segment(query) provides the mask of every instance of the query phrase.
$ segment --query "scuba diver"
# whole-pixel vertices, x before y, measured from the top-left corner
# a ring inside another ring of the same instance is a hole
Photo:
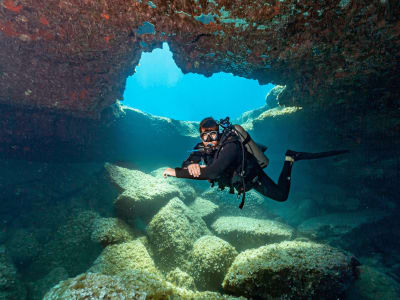
[[[216,181],[220,190],[224,190],[226,186],[229,187],[229,192],[233,194],[237,191],[239,197],[242,193],[242,200],[238,208],[243,208],[245,197],[245,193],[251,189],[253,189],[265,196],[277,201],[286,201],[288,197],[290,188],[292,166],[295,161],[320,158],[332,156],[349,152],[348,150],[342,150],[316,153],[298,152],[291,150],[286,150],[284,164],[278,180],[278,185],[269,176],[264,173],[263,169],[268,165],[269,161],[264,153],[268,147],[255,143],[247,132],[239,125],[231,125],[229,118],[221,119],[219,123],[211,117],[207,117],[201,121],[199,129],[202,142],[198,143],[187,159],[183,163],[181,168],[167,168],[163,173],[164,179],[168,176],[201,180],[208,180],[213,188]]]

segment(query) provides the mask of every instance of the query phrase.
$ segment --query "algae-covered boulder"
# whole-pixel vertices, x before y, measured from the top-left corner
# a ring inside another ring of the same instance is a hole
[[[15,264],[24,264],[28,263],[34,259],[38,254],[41,248],[41,247],[34,234],[23,229],[18,229],[13,235],[11,239],[7,241],[6,245],[8,254],[9,254]]]
[[[187,271],[186,265],[194,242],[200,237],[207,234],[211,234],[202,218],[191,210],[178,198],[174,198],[155,215],[148,226],[148,233],[150,241],[155,251],[155,255],[163,268],[170,270],[178,266]]]
[[[113,275],[118,274],[125,271],[134,270],[146,271],[155,274],[160,275],[160,274],[155,265],[146,248],[140,240],[135,240],[129,242],[107,246],[96,260],[93,265],[89,270],[91,272]]]
[[[189,203],[193,201],[196,197],[196,192],[193,186],[194,183],[195,185],[195,181],[188,179],[172,177],[167,177],[165,180],[170,184],[175,186],[182,192],[182,198],[180,199],[186,203]],[[152,171],[150,174],[155,177],[158,178],[163,178],[162,174],[167,167],[163,167]]]
[[[175,286],[191,290],[197,290],[194,280],[192,276],[191,276],[187,273],[183,271],[178,267],[173,270],[167,273],[166,278],[166,280],[174,284]]]
[[[163,206],[167,203],[166,202],[174,197],[183,197],[183,196],[179,189],[175,186],[167,183],[165,179],[152,176],[137,170],[132,170],[106,163],[105,166],[111,180],[122,192],[117,198],[114,203],[117,215],[126,220],[131,221],[136,217],[141,217],[145,219],[150,218]]]
[[[150,299],[157,300],[168,299],[191,300],[228,300],[243,299],[211,292],[196,292],[186,289],[177,287],[153,274],[142,272],[136,270],[122,273],[113,276],[95,273],[85,273],[61,282],[55,286],[45,295],[44,300],[85,300],[89,299],[104,300],[141,300]]]
[[[219,210],[219,206],[210,201],[200,197],[197,197],[194,201],[194,202],[189,205],[190,210],[191,209],[201,217],[202,217],[204,221],[208,224],[211,224],[212,222],[216,217]]]
[[[211,225],[216,235],[229,242],[240,252],[246,249],[256,248],[266,244],[279,242],[292,239],[294,233],[293,229],[289,226],[279,222],[271,220],[256,219],[245,217],[220,217]]]
[[[194,276],[197,287],[201,290],[221,290],[221,284],[228,269],[238,254],[234,247],[227,242],[215,236],[203,236],[196,241],[193,247],[192,254],[192,272]]]
[[[0,246],[0,299],[9,300],[22,300],[26,298],[26,292],[20,281],[18,277],[17,272],[11,260],[7,254],[4,246]]]
[[[120,243],[135,239],[134,238],[134,235],[129,226],[123,221],[117,218],[99,218],[94,221],[93,227],[93,231],[91,237],[92,241],[100,243],[104,246],[112,244]]]
[[[203,192],[200,196],[202,198],[210,201],[219,206],[218,214],[221,216],[239,216],[264,219],[265,218],[271,218],[276,217],[267,207],[264,203],[267,198],[263,196],[257,192],[253,190],[246,192],[246,200],[243,209],[239,209],[238,207],[241,201],[236,194],[231,194],[228,192],[228,188],[222,191],[219,190],[215,188],[210,188]]]
[[[273,244],[245,251],[238,255],[229,269],[223,281],[223,289],[234,294],[267,299],[337,299],[344,292],[354,279],[357,262],[354,258],[338,250],[327,245],[309,242],[291,241],[286,241],[279,243]]]
[[[107,300],[111,299],[120,300],[146,300],[146,293],[142,292],[136,291],[133,286],[126,286],[119,277],[100,274],[89,273],[85,273],[61,282],[55,286],[44,296],[44,300],[82,300],[86,299]]]

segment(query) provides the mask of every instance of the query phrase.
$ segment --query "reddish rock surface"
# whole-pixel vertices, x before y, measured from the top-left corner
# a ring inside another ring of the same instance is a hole
[[[358,1],[345,0],[323,1],[248,1],[206,0],[188,1],[106,0],[102,1],[86,0],[0,0],[0,103],[23,107],[32,107],[49,109],[78,116],[97,118],[103,108],[122,98],[126,77],[133,74],[142,52],[152,50],[166,40],[174,53],[174,60],[184,72],[196,72],[209,76],[213,73],[222,71],[249,78],[256,78],[262,83],[288,84],[286,95],[281,101],[287,104],[313,104],[322,105],[329,102],[352,101],[361,94],[368,99],[385,96],[385,102],[399,94],[400,22],[399,2],[394,0]]]
[[[400,5],[398,1],[388,0],[279,1],[175,0],[101,0],[0,0],[0,104],[11,106],[14,110],[2,110],[2,142],[7,135],[11,138],[19,133],[14,129],[30,125],[30,108],[35,110],[35,119],[44,126],[52,126],[48,122],[39,122],[51,114],[64,118],[98,119],[103,109],[122,97],[127,76],[132,75],[143,51],[150,51],[166,41],[173,52],[175,61],[184,73],[195,72],[208,76],[221,71],[259,80],[263,85],[270,82],[288,86],[280,100],[281,104],[321,107],[325,109],[330,104],[341,104],[347,107],[373,104],[370,109],[379,109],[379,115],[397,108],[400,91]],[[17,125],[11,123],[22,119]],[[75,135],[73,130],[66,135]],[[32,135],[30,130],[23,134]],[[85,127],[80,120],[79,127]]]

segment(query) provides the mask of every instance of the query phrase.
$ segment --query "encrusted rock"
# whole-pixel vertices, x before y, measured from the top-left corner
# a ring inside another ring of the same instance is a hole
[[[0,250],[0,299],[13,300],[23,300],[26,296],[26,292],[18,277],[17,272],[8,255],[7,255],[5,247],[1,245]]]
[[[109,275],[114,275],[125,271],[134,270],[146,271],[160,276],[160,274],[155,265],[146,248],[139,239],[125,243],[107,246],[96,260],[93,265],[89,270],[91,272],[96,272]]]
[[[215,236],[203,236],[197,240],[194,244],[192,252],[192,271],[198,288],[202,290],[221,290],[221,284],[228,269],[238,254],[234,247],[227,242]]]
[[[117,218],[99,218],[95,220],[93,227],[94,227],[91,237],[92,241],[100,243],[105,246],[112,244],[120,243],[135,239],[134,236],[128,225],[123,221]]]
[[[210,233],[204,221],[194,212],[190,209],[178,198],[174,198],[155,215],[149,224],[148,229],[148,233],[150,241],[154,248],[156,256],[160,262],[163,268],[170,270],[178,266],[186,271],[186,265],[188,261],[188,256],[195,241],[202,236]]]
[[[105,167],[112,181],[122,192],[115,201],[114,203],[117,214],[128,221],[135,217],[150,218],[169,200],[177,196],[182,198],[182,194],[176,186],[169,184],[161,178],[157,178],[137,170],[131,170],[106,163]]]
[[[234,294],[267,299],[274,298],[285,299],[336,299],[343,293],[354,278],[357,261],[353,258],[337,249],[326,245],[309,242],[291,241],[283,242],[245,251],[237,256],[225,277],[223,284],[225,290]]]
[[[279,104],[279,96],[285,88],[285,86],[276,85],[267,95],[266,98],[266,103],[270,109],[278,106]]]
[[[279,242],[292,239],[294,232],[291,227],[280,222],[269,220],[256,219],[244,217],[220,217],[213,223],[212,228],[216,234],[216,235],[229,242],[239,251],[252,248],[256,248],[266,244]]]
[[[101,274],[85,273],[61,282],[55,286],[45,295],[44,300],[70,300],[91,299],[106,300],[110,299],[121,300],[146,300],[146,293],[136,291],[134,287],[125,285],[122,281],[122,279],[116,276],[109,276]]]
[[[201,217],[204,219],[207,224],[209,224],[214,220],[217,215],[219,207],[217,205],[210,201],[200,197],[197,197],[194,202],[189,205],[190,210],[191,209]]]
[[[176,186],[181,192],[183,197],[180,199],[186,203],[192,202],[196,197],[196,192],[193,186],[192,187],[193,180],[180,178],[173,177],[169,177],[165,180],[170,184]],[[152,175],[157,178],[162,178],[162,175],[163,171],[168,167],[163,167],[155,170],[150,173]]]
[[[182,288],[179,288],[155,275],[145,272],[141,272],[136,270],[126,272],[113,276],[95,273],[84,273],[60,283],[54,287],[45,295],[44,300],[80,300],[86,299],[107,300],[111,299],[120,300],[171,299],[190,300],[196,299],[197,300],[226,300],[243,299],[211,292],[196,292]]]
[[[264,204],[267,198],[263,196],[257,192],[253,190],[246,193],[246,200],[245,205],[243,209],[237,209],[240,203],[240,199],[235,195],[229,193],[227,188],[223,191],[218,190],[214,187],[208,189],[199,196],[202,198],[208,200],[219,206],[219,215],[230,216],[242,216],[261,219],[274,217]]]
[[[191,290],[196,290],[196,286],[193,277],[181,270],[177,267],[166,275],[166,280],[172,283],[178,287],[180,287]]]

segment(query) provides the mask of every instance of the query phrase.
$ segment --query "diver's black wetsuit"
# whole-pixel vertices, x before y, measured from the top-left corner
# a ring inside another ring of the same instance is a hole
[[[185,178],[201,180],[211,180],[229,182],[234,174],[235,170],[239,168],[242,162],[242,150],[239,142],[231,142],[222,146],[222,147],[217,157],[216,151],[211,154],[207,154],[199,152],[192,153],[183,163],[181,168],[175,168],[177,178]],[[250,161],[246,163],[253,163],[254,165],[251,183],[246,181],[246,191],[249,188],[254,188],[261,194],[277,201],[283,201],[287,200],[290,188],[290,179],[292,167],[292,163],[288,161],[285,161],[277,184],[258,166],[257,162],[252,162]],[[194,177],[188,173],[187,166],[193,163],[200,163],[202,159],[205,161],[206,167],[200,169],[200,177]]]

